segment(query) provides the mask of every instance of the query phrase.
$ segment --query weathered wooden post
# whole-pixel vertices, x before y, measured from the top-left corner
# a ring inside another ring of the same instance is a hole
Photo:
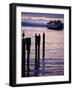
[[[38,76],[39,72],[40,62],[40,33],[39,35],[35,34],[35,76]]]
[[[45,33],[43,33],[43,50],[42,48],[43,52],[42,58],[44,59],[45,57]]]
[[[25,38],[24,37],[25,35],[23,31],[22,36],[22,66],[21,70],[22,72],[21,76],[24,77],[25,77]]]
[[[43,33],[43,45],[42,50],[42,54],[43,66],[42,74],[44,75],[45,63],[45,33]]]
[[[38,54],[38,68],[40,68],[40,34],[39,34],[37,42],[38,42],[37,44],[37,48],[38,52],[37,50]]]
[[[27,56],[27,76],[30,76],[30,68],[29,67],[30,63],[29,59],[30,61],[30,50],[31,42],[31,38],[26,38],[26,44]]]
[[[37,36],[37,32],[35,35],[35,73],[34,73],[36,77],[37,73],[36,71],[37,69],[37,42],[36,38]]]

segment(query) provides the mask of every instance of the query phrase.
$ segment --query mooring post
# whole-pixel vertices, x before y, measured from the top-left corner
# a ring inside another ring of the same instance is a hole
[[[37,41],[36,36],[37,38],[37,32],[35,35],[35,72],[34,73],[36,77],[37,75],[37,71],[36,73],[37,67]]]
[[[42,73],[44,76],[45,64],[45,33],[43,33],[43,42],[42,53],[42,58],[43,62],[42,60],[43,64],[43,68]]]
[[[43,52],[42,58],[44,59],[45,57],[45,33],[43,33],[43,50],[42,48]]]
[[[37,39],[38,43],[37,45],[38,51],[37,50],[38,53],[38,70],[40,67],[40,35],[39,33],[38,40]]]
[[[38,76],[39,72],[40,62],[40,33],[39,35],[35,34],[35,76]]]
[[[24,37],[25,35],[23,31],[22,36],[22,63],[21,68],[22,66],[21,71],[21,76],[24,77],[25,77],[25,38]]]
[[[30,74],[30,70],[29,65],[30,67],[30,60],[29,62],[30,58],[30,50],[31,42],[31,38],[26,38],[26,44],[27,56],[27,75],[29,78]]]

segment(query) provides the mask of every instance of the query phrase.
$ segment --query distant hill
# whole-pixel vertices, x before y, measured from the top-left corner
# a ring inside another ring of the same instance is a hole
[[[22,21],[21,24],[21,26],[26,26],[39,27],[46,27],[47,25],[47,23],[39,22],[32,22]]]

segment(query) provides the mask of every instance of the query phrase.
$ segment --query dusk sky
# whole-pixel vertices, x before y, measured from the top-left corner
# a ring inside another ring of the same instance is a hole
[[[59,14],[47,13],[32,13],[22,12],[22,16],[26,16],[30,17],[28,16],[33,17],[40,17],[53,18],[64,18],[64,14]]]

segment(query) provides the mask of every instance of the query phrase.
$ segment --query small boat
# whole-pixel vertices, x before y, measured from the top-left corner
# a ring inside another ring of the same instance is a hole
[[[64,28],[64,24],[59,20],[55,20],[53,21],[49,21],[47,24],[47,28],[49,29],[58,30],[62,30]]]

